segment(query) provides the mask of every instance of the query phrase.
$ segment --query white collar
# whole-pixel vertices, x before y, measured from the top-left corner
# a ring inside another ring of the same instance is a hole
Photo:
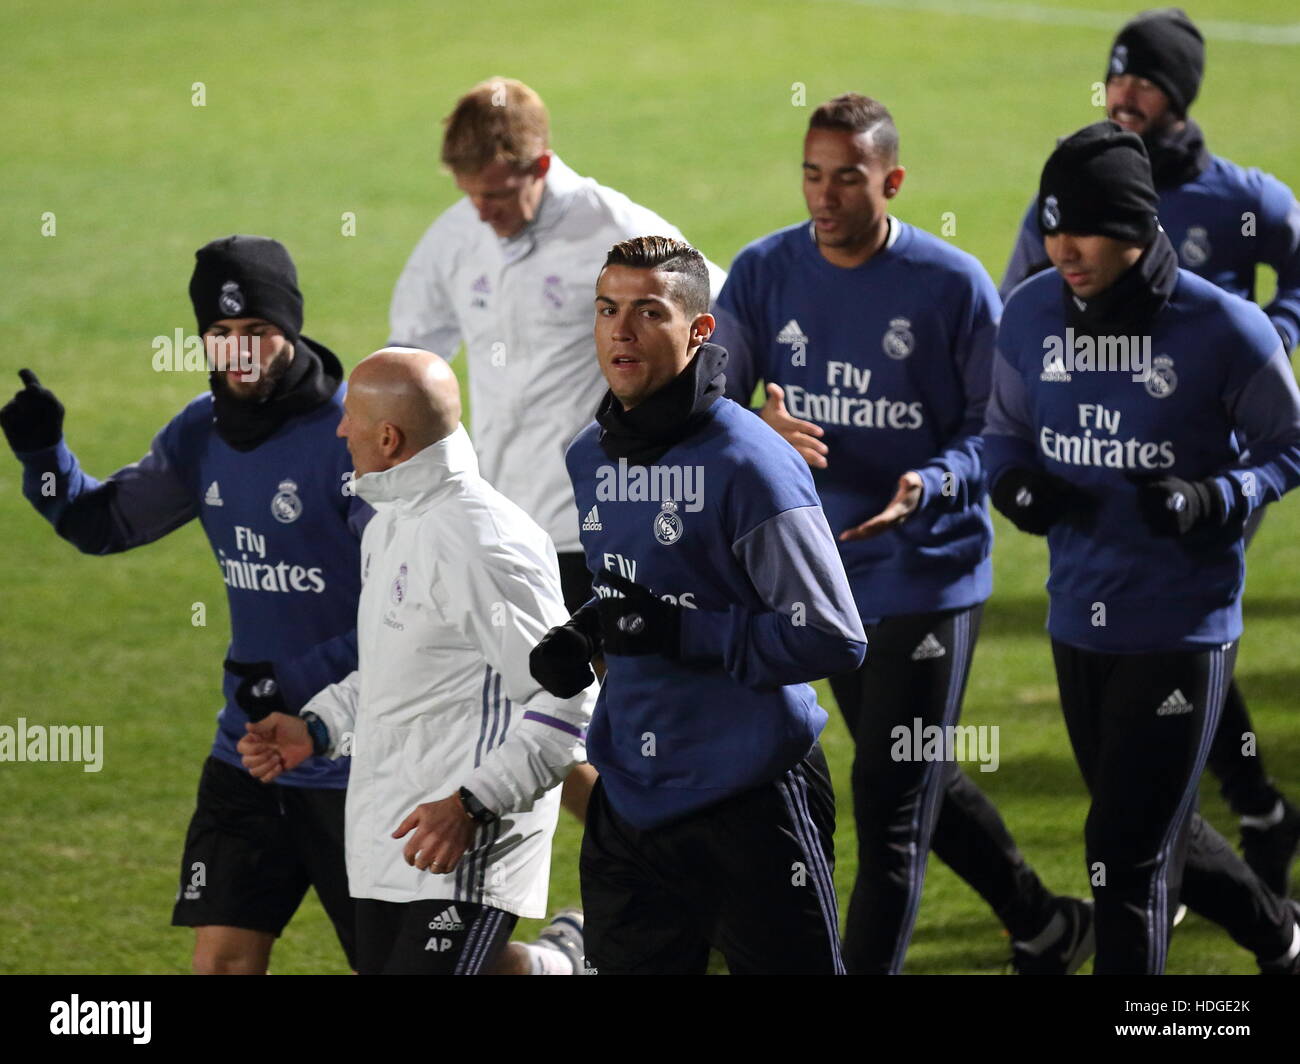
[[[477,458],[467,432],[461,423],[451,434],[425,448],[407,460],[384,471],[368,473],[356,478],[354,482],[355,493],[377,509],[399,506],[421,509],[432,503],[454,480],[469,476],[478,477]]]
[[[887,215],[888,231],[886,240],[880,250],[887,250],[892,248],[901,234],[901,224],[893,215]],[[807,231],[810,239],[814,245],[817,245],[815,223],[810,219]]]
[[[516,261],[532,251],[539,236],[559,223],[567,211],[575,196],[587,181],[565,164],[556,154],[552,153],[550,167],[544,180],[543,194],[534,219],[518,233],[510,237],[498,238],[504,258],[508,262]]]

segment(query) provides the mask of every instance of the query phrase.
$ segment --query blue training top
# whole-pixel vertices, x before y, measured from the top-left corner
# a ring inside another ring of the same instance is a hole
[[[683,659],[606,654],[606,673],[588,734],[587,748],[614,811],[638,828],[653,827],[779,777],[809,753],[828,718],[808,682],[859,667],[867,642],[805,462],[780,436],[742,407],[718,397],[703,415],[703,425],[648,467],[609,459],[599,444],[600,426],[591,424],[576,437],[565,455],[581,518],[581,541],[598,594],[617,595],[597,574],[610,569],[681,606]]]
[[[903,524],[872,539],[838,544],[863,619],[971,606],[988,598],[992,585],[992,528],[986,509],[981,433],[990,381],[993,342],[1001,305],[991,280],[974,257],[913,226],[891,219],[891,239],[875,256],[850,270],[825,261],[806,222],[784,228],[747,246],[736,259],[717,302],[715,341],[728,349],[727,395],[747,404],[757,379],[782,386],[788,413],[823,427],[828,467],[811,471],[828,520],[836,536],[877,514],[891,501],[903,472],[918,471],[925,485],[919,509]]]
[[[150,543],[197,516],[206,532],[226,586],[231,620],[230,657],[241,662],[271,661],[291,712],[298,710],[317,692],[356,669],[356,615],[360,586],[359,539],[373,510],[349,492],[352,464],[343,440],[336,437],[346,385],[341,384],[332,399],[306,414],[292,418],[252,451],[233,450],[214,430],[212,393],[197,396],[155,436],[147,456],[101,483],[84,472],[64,442],[43,450],[22,453],[24,494],[62,536],[87,554],[109,554]],[[247,717],[233,699],[240,680],[223,670],[223,705],[211,754],[242,769],[235,745],[244,734]],[[275,781],[289,786],[346,788],[350,758],[313,757]],[[56,473],[54,494],[43,493],[43,473]]]
[[[999,330],[984,450],[991,485],[1013,466],[1039,467],[1070,482],[1092,499],[1092,507],[1076,508],[1050,530],[1049,631],[1058,640],[1088,650],[1117,653],[1206,649],[1239,638],[1244,568],[1242,525],[1249,513],[1300,484],[1300,393],[1277,333],[1261,309],[1181,269],[1171,298],[1150,325],[1150,373],[1143,379],[1129,368],[1103,370],[1083,359],[1072,369],[1060,358],[1061,338],[1067,336],[1063,282],[1054,270],[1022,283],[1009,298]],[[1141,517],[1133,474],[1214,480],[1232,516],[1222,528],[1200,528],[1178,539],[1153,535]]]

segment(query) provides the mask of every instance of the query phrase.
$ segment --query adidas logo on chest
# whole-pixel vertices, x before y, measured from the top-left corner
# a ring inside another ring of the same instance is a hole
[[[807,344],[808,339],[795,319],[790,319],[779,331],[776,338],[776,343],[786,345]]]

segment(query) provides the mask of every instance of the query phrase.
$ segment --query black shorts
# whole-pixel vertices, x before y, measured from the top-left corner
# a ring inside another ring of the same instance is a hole
[[[241,769],[209,755],[200,780],[196,808],[188,829],[172,925],[177,926],[229,926],[279,935],[297,909],[309,886],[314,886],[352,968],[356,970],[355,901],[349,896],[344,851],[344,790],[263,784]]]
[[[586,960],[592,974],[704,974],[711,946],[721,951],[732,974],[842,974],[833,870],[834,798],[826,763],[818,745],[807,757],[777,780],[723,800],[669,824],[646,830],[635,829],[611,810],[601,781],[597,781],[588,809],[580,860]]]
[[[559,569],[563,596],[565,605],[571,615],[593,597],[592,577],[586,565],[585,554],[579,552],[563,552],[558,554]]]
[[[448,900],[425,900],[403,903],[357,898],[359,975],[471,975],[488,973],[513,932],[518,917],[502,910],[480,904]]]

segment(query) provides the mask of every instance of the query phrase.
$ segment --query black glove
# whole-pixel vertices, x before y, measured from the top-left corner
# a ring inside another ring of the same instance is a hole
[[[62,438],[64,407],[52,392],[42,386],[34,372],[29,369],[21,369],[19,375],[25,387],[0,409],[0,426],[14,452],[34,451],[53,446]]]
[[[680,657],[681,607],[664,601],[647,588],[627,579],[614,571],[606,571],[600,574],[611,586],[623,593],[623,597],[601,597],[598,603],[601,636],[606,653],[631,656],[657,653],[674,660]]]
[[[597,607],[592,603],[581,608],[565,624],[550,629],[530,653],[529,660],[530,673],[545,690],[559,698],[572,698],[587,688],[596,679],[589,663],[600,651],[600,633]]]
[[[1067,482],[1040,469],[1018,466],[1007,469],[998,479],[990,493],[990,498],[996,508],[1020,530],[1033,535],[1046,535],[1053,524],[1066,515],[1077,493]]]
[[[242,679],[235,693],[235,701],[245,712],[251,721],[258,722],[273,712],[290,713],[289,708],[285,702],[274,672],[274,665],[270,662],[241,663],[227,658],[223,663],[225,670]]]
[[[1130,476],[1130,481],[1136,486],[1139,512],[1154,535],[1174,537],[1183,536],[1202,525],[1223,525],[1228,515],[1224,500],[1218,486],[1213,479],[1190,481],[1171,476],[1146,478]]]

